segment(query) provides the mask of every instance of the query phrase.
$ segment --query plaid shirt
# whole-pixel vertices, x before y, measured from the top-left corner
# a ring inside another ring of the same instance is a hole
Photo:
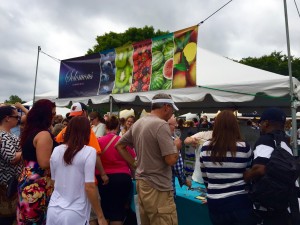
[[[178,179],[179,183],[181,187],[186,183],[186,177],[184,173],[183,167],[184,167],[183,159],[182,158],[181,153],[179,153],[179,156],[177,162],[172,167],[172,180],[174,192],[174,196],[176,196],[175,179],[175,175]]]

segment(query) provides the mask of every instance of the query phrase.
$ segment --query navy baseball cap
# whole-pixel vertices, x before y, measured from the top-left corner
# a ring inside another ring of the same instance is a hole
[[[262,114],[260,119],[259,122],[268,120],[269,121],[285,123],[286,121],[286,115],[281,109],[274,107],[273,108],[269,108],[265,110]]]

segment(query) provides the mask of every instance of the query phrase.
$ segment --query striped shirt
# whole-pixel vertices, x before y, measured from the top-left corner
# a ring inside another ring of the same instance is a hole
[[[208,194],[207,195],[208,201],[208,205],[211,210],[223,211],[228,211],[235,210],[239,207],[249,207],[250,201],[247,200],[247,193],[245,190],[246,185],[243,178],[243,174],[249,166],[250,168],[252,156],[252,152],[249,145],[244,142],[237,142],[237,151],[234,158],[229,151],[221,165],[218,163],[213,163],[210,156],[210,151],[208,151],[208,147],[211,141],[208,141],[203,144],[200,155],[200,165],[203,178],[204,182],[207,187]],[[230,207],[234,207],[233,209]]]
[[[0,185],[6,185],[8,180],[13,176],[15,175],[19,176],[22,170],[22,163],[20,162],[16,164],[11,164],[11,163],[14,159],[16,155],[16,152],[20,152],[21,150],[20,146],[19,145],[19,138],[16,136],[10,133],[4,131],[0,131]]]

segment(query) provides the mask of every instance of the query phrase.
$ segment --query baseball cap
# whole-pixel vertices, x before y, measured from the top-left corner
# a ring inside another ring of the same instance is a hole
[[[274,107],[266,109],[264,112],[263,112],[259,121],[259,122],[267,120],[270,121],[276,122],[280,122],[285,123],[286,119],[286,115],[281,109]]]
[[[83,111],[87,111],[88,107],[87,109],[87,105],[84,105],[86,104],[79,102],[74,103],[71,107],[71,108],[69,116],[81,116]]]
[[[174,110],[178,111],[179,110],[178,107],[177,107],[172,99],[166,99],[160,98],[162,99],[154,99],[152,100],[152,104],[155,103],[167,103],[172,105]]]

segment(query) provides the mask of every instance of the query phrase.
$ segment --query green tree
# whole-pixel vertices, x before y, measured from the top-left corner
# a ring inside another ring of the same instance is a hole
[[[21,98],[16,95],[11,95],[9,98],[9,100],[5,100],[5,103],[9,104],[13,104],[17,102],[23,103],[21,102],[23,102]]]
[[[105,34],[101,36],[97,36],[96,39],[97,44],[92,47],[94,48],[87,50],[87,54],[97,53],[101,51],[110,49],[118,47],[140,41],[170,33],[167,30],[166,32],[158,30],[156,32],[152,26],[146,26],[142,28],[135,28],[133,27],[128,29],[123,33],[117,33],[113,32],[105,33]]]
[[[273,51],[270,55],[265,55],[261,57],[257,58],[253,57],[255,58],[250,57],[244,58],[239,61],[238,62],[243,64],[261,69],[275,73],[283,75],[289,75],[288,68],[288,56],[283,54],[280,52]],[[298,79],[300,79],[300,58],[297,58],[293,56],[291,57],[292,67],[292,75]]]

